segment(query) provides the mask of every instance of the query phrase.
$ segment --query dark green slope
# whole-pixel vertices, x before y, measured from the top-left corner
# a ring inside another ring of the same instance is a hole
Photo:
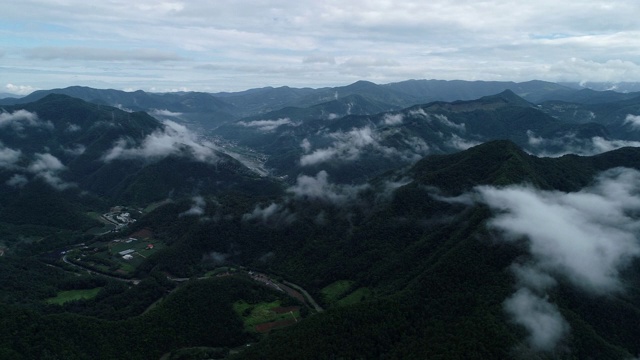
[[[88,216],[87,212],[100,212],[118,204],[137,205],[144,207],[150,203],[172,197],[176,199],[198,195],[209,195],[236,192],[254,194],[280,194],[281,188],[275,181],[258,175],[231,157],[212,148],[196,147],[194,134],[180,128],[174,129],[143,112],[128,112],[104,105],[99,105],[60,94],[50,94],[35,102],[3,107],[3,111],[12,122],[5,123],[0,135],[0,145],[12,154],[18,154],[17,160],[6,166],[0,166],[0,228],[6,235],[4,243],[11,246],[23,237],[24,227],[29,227],[36,238],[51,237],[57,229],[81,232],[100,224]],[[104,158],[117,146],[128,150],[135,155],[109,159]],[[195,151],[210,152],[207,159],[197,158]],[[68,242],[75,241],[65,233]]]
[[[238,358],[354,358],[517,358],[525,355],[525,349],[515,350],[527,334],[510,322],[503,309],[503,301],[514,292],[515,279],[508,269],[514,260],[527,255],[523,247],[494,241],[494,235],[484,225],[493,214],[482,205],[469,206],[435,200],[432,196],[436,187],[449,195],[459,195],[478,185],[503,185],[528,183],[540,188],[576,191],[589,184],[600,171],[619,166],[640,169],[640,149],[627,148],[593,157],[568,156],[556,159],[538,158],[527,154],[509,141],[488,142],[458,154],[426,157],[408,172],[415,181],[398,189],[389,205],[382,206],[359,222],[343,237],[327,245],[324,239],[316,242],[315,252],[332,251],[306,260],[304,267],[319,267],[312,261],[330,262],[334,268],[326,271],[333,274],[332,280],[322,281],[320,287],[336,279],[347,278],[356,280],[357,286],[376,287],[378,299],[354,305],[332,309],[271,337]],[[543,358],[623,358],[637,352],[639,348],[629,339],[640,335],[640,329],[633,325],[640,321],[640,297],[635,289],[624,295],[607,297],[607,307],[596,308],[597,301],[564,284],[550,294],[573,329],[566,344],[570,352],[529,354]],[[613,314],[626,314],[627,318],[622,321],[612,319]],[[615,331],[616,323],[630,333]],[[630,268],[633,277],[638,275],[638,268]],[[296,251],[311,253],[303,248]]]

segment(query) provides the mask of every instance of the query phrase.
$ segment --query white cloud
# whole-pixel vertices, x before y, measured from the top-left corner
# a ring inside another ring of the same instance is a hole
[[[61,179],[58,174],[67,168],[54,156],[47,153],[37,153],[34,155],[35,159],[28,167],[27,170],[43,180],[54,188],[60,191],[76,186],[74,183],[67,182]]]
[[[447,116],[440,114],[431,114],[427,113],[423,108],[417,108],[419,109],[410,110],[408,114],[411,116],[417,116],[425,118],[429,123],[436,121],[446,126],[459,131],[460,132],[466,132],[466,127],[465,123],[457,124],[450,120],[449,120]]]
[[[200,216],[204,215],[205,211],[206,202],[204,198],[201,196],[196,196],[192,197],[192,206],[188,210],[184,212],[179,214],[179,217],[186,216]]]
[[[12,169],[19,160],[22,154],[21,150],[16,150],[6,147],[0,142],[0,168],[5,168]]]
[[[4,5],[0,20],[21,25],[5,29],[5,39],[17,39],[3,46],[3,78],[7,82],[19,80],[39,88],[62,87],[79,83],[96,87],[176,89],[187,86],[202,91],[237,90],[268,85],[328,86],[346,84],[365,76],[370,80],[383,83],[415,78],[482,80],[598,80],[637,81],[640,77],[637,63],[640,32],[633,16],[640,10],[637,4],[622,0],[613,0],[605,4],[590,2],[556,2],[545,0],[530,4],[502,1],[498,2],[404,1],[295,2],[269,1],[258,3],[242,0],[222,4],[200,1],[155,3],[147,0],[133,2],[113,1],[94,5],[75,0],[60,2],[26,0]]]
[[[300,145],[304,151],[306,153],[307,153],[311,150],[312,146],[310,142],[307,138],[306,138],[301,141]]]
[[[80,144],[74,144],[73,147],[67,148],[63,148],[63,151],[68,154],[77,156],[81,155],[86,151],[86,147],[84,145]]]
[[[178,112],[173,112],[166,109],[153,109],[148,112],[153,116],[162,117],[178,117],[182,115],[182,113]]]
[[[17,131],[22,131],[26,127],[42,127],[52,129],[54,125],[48,121],[41,121],[36,113],[21,109],[22,110],[17,110],[11,113],[5,112],[0,112],[0,129],[7,127],[10,127]]]
[[[517,292],[504,302],[505,310],[515,322],[529,331],[528,341],[531,348],[537,351],[552,351],[569,331],[569,327],[555,306],[542,295],[555,286],[560,278],[585,292],[601,296],[626,290],[620,275],[632,262],[640,257],[640,215],[640,172],[634,169],[615,168],[603,172],[596,177],[593,184],[576,192],[545,191],[522,185],[515,185],[499,188],[491,186],[477,186],[474,191],[455,198],[444,198],[436,193],[433,197],[442,201],[469,205],[480,202],[495,211],[487,226],[498,231],[503,241],[523,244],[528,250],[528,256],[519,258],[510,267],[517,281]]]
[[[118,140],[114,145],[103,157],[104,162],[109,162],[118,159],[138,159],[157,160],[172,155],[185,155],[185,151],[190,156],[199,161],[214,163],[218,161],[218,157],[215,152],[216,146],[212,143],[204,141],[198,141],[195,134],[190,131],[184,126],[166,119],[163,123],[163,128],[155,131],[144,138],[139,146],[135,146],[130,140],[124,139]]]
[[[81,130],[81,127],[79,125],[70,123],[66,129],[64,130],[67,132],[76,132]]]
[[[455,123],[451,121],[444,115],[438,114],[436,114],[432,116],[434,118],[443,124],[447,126],[462,132],[466,131],[466,127],[464,123],[458,124]]]
[[[549,139],[536,136],[531,130],[527,131],[528,142],[531,147],[532,152],[538,156],[551,157],[557,157],[568,154],[575,154],[585,156],[595,155],[625,147],[640,147],[640,142],[628,140],[607,139],[597,136],[590,138],[578,138],[572,133],[564,135],[560,137]]]
[[[263,208],[258,204],[251,213],[244,214],[242,219],[246,221],[254,220],[258,220],[266,224],[272,223],[273,224],[291,224],[295,219],[297,217],[282,205],[274,203],[272,203],[268,206]]]
[[[534,257],[537,268],[549,273],[565,277],[575,285],[592,292],[601,293],[622,290],[617,274],[632,260],[640,255],[640,245],[635,234],[640,228],[640,219],[633,218],[629,214],[640,209],[640,172],[628,169],[615,169],[603,173],[594,185],[575,193],[567,193],[544,191],[522,186],[513,186],[500,189],[486,186],[477,189],[482,201],[500,212],[490,221],[490,226],[503,232],[508,240],[516,240],[526,236],[530,253]]]
[[[24,187],[28,182],[28,180],[24,175],[18,174],[14,174],[10,179],[5,182],[9,186],[20,188]]]
[[[249,127],[254,127],[263,132],[268,132],[272,131],[281,126],[287,125],[290,126],[295,126],[299,125],[295,123],[288,118],[282,118],[275,120],[258,120],[247,122],[241,121],[237,123],[242,126]]]
[[[628,114],[625,119],[624,123],[626,124],[630,124],[633,129],[635,130],[640,129],[640,116],[636,115]]]
[[[41,60],[72,60],[95,61],[145,61],[154,62],[177,61],[186,60],[182,57],[174,53],[158,49],[116,49],[100,48],[78,47],[35,47],[25,51],[26,58]]]
[[[311,199],[320,200],[340,205],[355,199],[360,192],[369,187],[365,185],[358,186],[342,185],[331,184],[328,180],[328,173],[322,170],[314,177],[302,175],[297,178],[295,185],[287,189],[288,193],[292,194],[294,198]]]
[[[538,296],[526,288],[522,288],[505,301],[505,309],[508,314],[511,315],[514,322],[524,327],[529,333],[528,341],[533,350],[540,351],[552,351],[557,345],[566,335],[569,331],[569,326],[558,310],[556,306],[550,303],[545,299]]]
[[[447,145],[455,149],[461,150],[465,150],[477,145],[481,144],[481,142],[473,140],[467,139],[465,139],[455,134],[452,134],[450,139],[446,142]]]
[[[20,95],[27,95],[38,89],[28,85],[16,85],[9,83],[5,86],[6,91],[13,94]]]
[[[303,155],[299,161],[302,166],[314,165],[332,160],[347,161],[352,161],[358,159],[363,149],[368,146],[378,145],[377,135],[372,128],[367,126],[362,128],[355,128],[347,132],[337,132],[329,134],[329,137],[334,139],[334,144],[330,147],[316,150],[310,154]]]
[[[393,114],[388,113],[384,115],[383,121],[385,125],[389,125],[391,126],[398,125],[402,124],[404,117],[403,113]]]

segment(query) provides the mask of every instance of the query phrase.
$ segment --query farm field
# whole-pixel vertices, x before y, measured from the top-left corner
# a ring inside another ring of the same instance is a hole
[[[299,306],[282,307],[280,299],[272,302],[266,302],[255,304],[250,304],[244,301],[234,302],[233,307],[236,313],[242,317],[246,330],[251,331],[266,332],[275,327],[287,326],[295,323],[301,318]]]
[[[330,305],[334,305],[351,290],[351,288],[354,282],[350,280],[339,280],[325,287],[320,291],[325,302]]]
[[[46,300],[47,303],[61,305],[67,302],[72,301],[90,299],[95,297],[99,292],[103,288],[99,287],[98,288],[79,290],[74,290],[62,291],[58,293],[56,297],[50,298]]]
[[[345,296],[336,302],[338,305],[342,306],[354,304],[361,302],[373,297],[374,293],[371,289],[364,287],[357,289],[351,293]]]

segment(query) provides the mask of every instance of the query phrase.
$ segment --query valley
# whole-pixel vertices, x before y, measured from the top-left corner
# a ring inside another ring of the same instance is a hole
[[[640,352],[636,339],[640,334],[640,246],[636,232],[639,223],[640,139],[635,118],[640,116],[640,94],[580,90],[553,83],[441,82],[424,80],[381,85],[365,82],[325,89],[266,88],[227,94],[192,93],[160,94],[75,87],[36,92],[21,99],[0,99],[0,312],[0,358],[130,359],[393,358],[521,358],[631,358]]]

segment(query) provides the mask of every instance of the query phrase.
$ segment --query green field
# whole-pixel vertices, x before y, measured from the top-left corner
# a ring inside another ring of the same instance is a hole
[[[278,314],[271,310],[282,305],[281,304],[280,299],[269,303],[265,302],[256,304],[250,304],[242,300],[234,303],[233,307],[236,313],[242,317],[246,329],[252,331],[254,330],[255,326],[264,323],[283,320],[292,319],[291,313]],[[298,310],[292,313],[298,319],[300,319],[300,314]]]
[[[334,304],[346,294],[348,293],[352,286],[354,282],[350,280],[339,280],[325,287],[320,291],[325,301],[330,304]]]
[[[364,287],[357,289],[353,292],[348,295],[337,301],[337,304],[341,306],[353,304],[361,302],[366,300],[372,298],[373,292],[371,289]]]
[[[56,304],[61,305],[65,303],[70,301],[90,299],[95,297],[99,292],[103,288],[99,287],[98,288],[81,290],[74,290],[62,291],[58,293],[56,297],[50,298],[46,300],[47,303],[52,304]]]

